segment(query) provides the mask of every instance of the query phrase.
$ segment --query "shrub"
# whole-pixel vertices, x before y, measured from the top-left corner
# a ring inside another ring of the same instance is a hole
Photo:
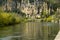
[[[3,12],[1,13],[0,14],[0,25],[8,25],[12,24],[21,23],[22,22],[22,18],[17,14],[15,13],[11,13]]]

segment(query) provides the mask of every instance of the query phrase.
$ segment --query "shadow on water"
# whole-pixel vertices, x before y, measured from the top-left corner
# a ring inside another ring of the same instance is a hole
[[[57,23],[52,23],[48,22],[50,23],[42,22],[44,23],[40,22],[26,22],[28,23],[23,23],[11,26],[3,27],[4,28],[0,27],[0,40],[54,40],[54,39],[57,34],[59,30],[59,24]]]

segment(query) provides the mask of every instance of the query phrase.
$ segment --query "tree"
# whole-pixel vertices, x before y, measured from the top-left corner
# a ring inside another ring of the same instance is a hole
[[[16,1],[20,2],[20,6],[21,5],[21,1],[23,0],[18,0]]]

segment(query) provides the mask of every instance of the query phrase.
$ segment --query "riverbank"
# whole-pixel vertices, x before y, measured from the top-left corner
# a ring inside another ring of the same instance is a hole
[[[21,16],[16,13],[12,13],[2,12],[0,14],[0,26],[12,25],[20,23],[24,21],[24,18],[20,17]]]
[[[34,21],[41,22],[51,22],[55,23],[59,22],[59,18],[55,16],[57,15],[55,14],[48,17],[43,17],[36,19],[38,18],[26,18],[24,15],[24,17],[19,14],[12,12],[0,12],[0,26],[4,26],[13,25],[26,22],[36,22]]]

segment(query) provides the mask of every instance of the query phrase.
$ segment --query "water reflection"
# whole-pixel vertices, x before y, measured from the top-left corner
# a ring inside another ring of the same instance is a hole
[[[0,37],[2,40],[54,40],[55,37],[59,30],[59,24],[57,23],[49,23],[43,22],[45,23],[37,22],[26,22],[28,23],[23,23],[11,26],[0,27]],[[4,39],[4,38],[5,38],[6,39]],[[9,38],[10,38],[11,39],[9,39]]]

